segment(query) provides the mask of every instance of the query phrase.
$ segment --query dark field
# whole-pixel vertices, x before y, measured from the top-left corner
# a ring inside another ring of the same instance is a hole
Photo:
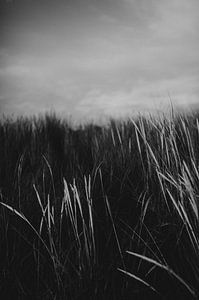
[[[169,119],[163,118],[142,117],[124,122],[111,121],[108,126],[100,127],[92,124],[73,129],[66,121],[62,121],[53,115],[37,119],[3,120],[0,124],[0,284],[0,299],[121,299],[198,299],[199,285],[199,218],[198,214],[199,194],[199,114],[174,116]]]

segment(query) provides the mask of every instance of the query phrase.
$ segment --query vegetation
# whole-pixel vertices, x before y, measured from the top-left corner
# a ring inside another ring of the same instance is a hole
[[[197,299],[199,290],[199,218],[198,213],[199,199],[199,118],[197,114],[187,115],[173,115],[169,118],[140,117],[124,122],[110,121],[109,125],[101,127],[91,124],[74,129],[66,121],[62,121],[53,115],[41,118],[21,119],[14,120],[6,119],[0,122],[0,299],[169,299]]]

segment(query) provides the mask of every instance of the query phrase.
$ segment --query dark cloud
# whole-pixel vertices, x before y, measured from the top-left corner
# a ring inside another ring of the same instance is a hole
[[[185,103],[188,98],[194,104],[198,96],[197,84],[199,77],[199,60],[198,55],[199,39],[198,35],[199,11],[199,2],[195,0],[103,0],[99,1],[95,0],[15,0],[1,2],[0,11],[0,83],[1,87],[0,96],[5,112],[16,110],[20,112],[34,111],[51,107],[56,100],[55,108],[62,111],[64,107],[77,116],[98,112],[127,112],[131,106],[135,108],[148,109],[151,104],[146,104],[144,108],[144,102],[151,103],[155,100],[160,101],[170,91],[180,103]]]

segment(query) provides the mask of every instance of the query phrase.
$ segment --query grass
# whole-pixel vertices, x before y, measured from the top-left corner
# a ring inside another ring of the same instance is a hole
[[[173,113],[170,117],[140,117],[123,121],[111,121],[106,127],[89,124],[75,128],[65,121],[58,119],[54,114],[38,118],[4,119],[0,124],[0,240],[1,244],[0,259],[0,299],[155,299],[198,299],[199,273],[199,217],[198,213],[199,183],[199,114],[179,115]]]

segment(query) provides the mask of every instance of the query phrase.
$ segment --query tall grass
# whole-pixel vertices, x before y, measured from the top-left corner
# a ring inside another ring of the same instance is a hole
[[[121,122],[112,120],[107,126],[99,126],[92,124],[75,128],[53,115],[41,118],[6,120],[0,122],[0,202],[1,276],[0,293],[1,299],[11,299],[16,296],[20,299],[110,299],[161,299],[164,295],[165,299],[197,299],[199,282],[199,215],[198,211],[199,183],[199,115],[173,115],[169,118],[164,117],[152,118],[140,117]]]

